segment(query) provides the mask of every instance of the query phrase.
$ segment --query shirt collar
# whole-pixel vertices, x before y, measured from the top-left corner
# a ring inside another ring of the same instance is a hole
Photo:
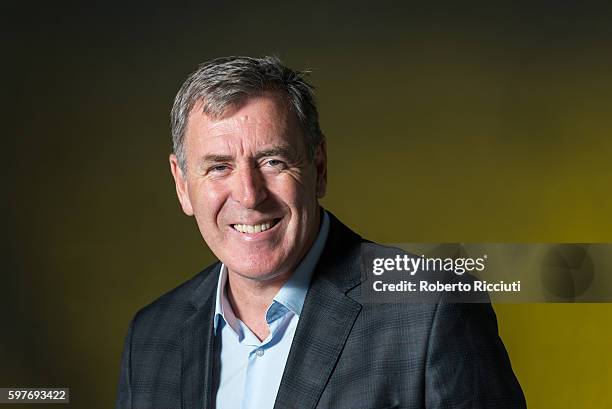
[[[302,260],[292,275],[275,296],[267,312],[267,318],[270,322],[271,309],[275,304],[279,304],[299,316],[301,313],[313,272],[323,250],[328,235],[330,222],[329,217],[326,211],[322,209],[322,222],[317,236],[312,246],[306,255]],[[225,288],[227,283],[227,267],[222,263],[218,282],[216,296],[214,326],[215,334],[221,318],[233,328],[238,328],[239,326],[226,294]]]

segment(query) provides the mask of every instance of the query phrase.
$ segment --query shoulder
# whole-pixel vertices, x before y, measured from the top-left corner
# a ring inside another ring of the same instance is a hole
[[[164,338],[171,337],[179,331],[183,324],[197,309],[198,303],[202,297],[214,296],[216,288],[220,264],[217,262],[207,267],[192,278],[164,294],[137,312],[132,322],[132,329],[134,336],[152,338],[160,337]]]

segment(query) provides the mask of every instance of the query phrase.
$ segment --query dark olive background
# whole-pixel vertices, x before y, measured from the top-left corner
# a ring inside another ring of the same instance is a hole
[[[25,4],[2,5],[3,157],[6,164],[3,207],[5,236],[1,291],[0,386],[70,386],[73,408],[107,408],[113,405],[122,342],[129,320],[139,308],[190,277],[213,260],[192,219],[181,214],[167,162],[170,150],[168,112],[176,90],[198,63],[217,56],[277,54],[295,69],[312,68],[329,152],[329,190],[323,204],[360,234],[380,242],[612,242],[612,139],[612,9],[565,2],[494,2],[401,5],[386,1],[335,4],[235,2],[191,2],[184,6],[146,2],[139,5]],[[610,304],[496,305],[502,337],[531,408],[598,408],[612,406],[611,313]]]

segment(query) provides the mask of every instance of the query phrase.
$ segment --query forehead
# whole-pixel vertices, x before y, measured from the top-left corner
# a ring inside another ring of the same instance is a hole
[[[272,93],[265,93],[260,96],[249,98],[238,104],[230,106],[218,117],[212,116],[203,112],[203,103],[200,101],[195,104],[189,115],[185,136],[188,155],[190,150],[194,154],[218,153],[231,154],[241,153],[255,148],[270,147],[278,145],[287,145],[296,149],[301,149],[303,142],[303,135],[296,116],[290,109],[286,99]]]

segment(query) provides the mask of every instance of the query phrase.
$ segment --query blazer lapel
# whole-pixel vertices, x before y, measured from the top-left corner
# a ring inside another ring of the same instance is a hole
[[[315,407],[331,375],[361,308],[361,304],[346,295],[347,291],[359,284],[361,276],[360,259],[360,237],[353,233],[330,214],[332,224],[326,245],[312,280],[302,311],[287,361],[275,403],[274,409],[287,409],[291,408],[310,409]]]
[[[215,296],[220,264],[216,264],[195,292],[191,300],[197,310],[186,323],[183,329],[182,375],[181,380],[183,409],[206,409],[214,407],[213,369],[214,365],[214,332],[213,326],[215,306]]]

